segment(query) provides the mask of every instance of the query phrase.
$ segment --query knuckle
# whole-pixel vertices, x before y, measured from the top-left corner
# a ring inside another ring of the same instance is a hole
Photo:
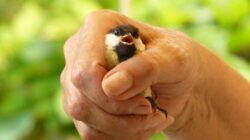
[[[64,109],[68,116],[69,116],[77,120],[79,120],[83,122],[89,123],[90,119],[90,114],[91,116],[90,110],[88,110],[88,109],[84,103],[79,99],[75,99],[70,101],[65,101],[64,104]],[[67,98],[66,100],[68,100]]]
[[[66,62],[65,62],[66,64],[71,63],[71,61],[73,57],[76,52],[75,51],[78,46],[78,41],[79,43],[78,36],[79,32],[77,32],[77,33],[73,35],[68,39],[67,40],[64,44],[63,49],[64,57]]]
[[[191,59],[194,51],[194,45],[192,39],[189,37],[184,33],[179,31],[174,30],[170,30],[172,31],[169,31],[168,35],[165,36],[168,37],[172,40],[164,43],[168,45],[164,45],[163,49],[166,49],[163,51],[166,51],[172,54],[173,60],[177,66],[183,66],[189,63]]]
[[[68,49],[71,44],[72,36],[68,39],[67,39],[65,43],[64,44],[63,49],[64,47],[64,52],[67,52]]]
[[[184,71],[191,63],[192,58],[191,55],[192,55],[189,49],[188,49],[184,47],[181,48],[181,50],[180,48],[176,58],[177,59],[177,63],[180,69],[181,67]]]
[[[101,71],[105,69],[101,66],[100,66],[98,62],[83,62],[85,63],[77,64],[77,63],[72,67],[74,67],[71,72],[71,79],[74,84],[79,87],[83,87],[87,84],[92,83],[90,82],[101,80],[100,70]]]
[[[81,106],[79,102],[79,101],[76,100],[74,101],[69,102],[65,101],[64,104],[64,109],[67,114],[71,117],[75,119],[80,118],[78,117],[82,115],[80,115],[82,110],[81,111]]]
[[[174,63],[177,67],[182,67],[187,64],[188,60],[190,60],[191,52],[188,46],[190,45],[188,44],[186,44],[185,41],[179,41],[182,43],[169,43],[168,46],[167,51],[171,54],[171,58]]]
[[[65,53],[69,52],[70,48],[76,46],[73,44],[77,44],[76,40],[77,34],[73,35],[69,38],[67,40],[64,44],[64,53]]]
[[[178,64],[182,65],[186,64],[189,59],[188,59],[190,55],[190,54],[187,48],[185,47],[179,47],[176,51],[176,53],[175,58],[177,63],[178,61]]]
[[[74,66],[74,67],[71,72],[71,80],[75,86],[79,86],[82,85],[83,81],[86,79],[85,75],[86,77],[85,71],[81,68],[79,67],[81,66]]]

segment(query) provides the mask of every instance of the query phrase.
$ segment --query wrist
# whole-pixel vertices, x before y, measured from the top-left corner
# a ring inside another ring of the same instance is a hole
[[[218,80],[216,76],[218,74],[216,65],[219,65],[218,58],[215,56],[208,50],[197,44],[197,54],[196,58],[197,70],[194,75],[192,80],[193,84],[188,93],[188,97],[181,112],[177,115],[175,119],[175,123],[168,128],[165,132],[169,137],[174,136],[174,138],[197,139],[207,139],[201,137],[205,136],[209,139],[217,139],[215,134],[217,129],[220,129],[221,124],[217,126],[213,124],[219,124],[217,116],[214,111],[214,107],[212,104],[213,97],[215,96],[217,89],[217,84]],[[199,131],[199,133],[195,132]],[[223,137],[225,136],[220,136]]]
[[[200,47],[198,51],[200,56],[199,60],[200,62],[198,79],[191,91],[190,96],[187,101],[182,112],[177,118],[176,116],[175,123],[168,128],[165,132],[169,137],[175,139],[175,138],[192,139],[202,139],[206,140],[215,139],[227,140],[232,139],[248,139],[250,135],[248,131],[250,126],[246,124],[250,124],[250,110],[247,108],[250,104],[250,93],[249,95],[250,87],[249,82],[242,78],[238,73],[233,70],[222,61],[216,56],[208,50],[206,48]]]

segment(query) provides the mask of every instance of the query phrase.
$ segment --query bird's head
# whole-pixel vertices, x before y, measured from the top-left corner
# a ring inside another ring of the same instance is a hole
[[[124,25],[120,25],[114,28],[106,35],[106,39],[105,42],[107,46],[107,49],[115,51],[117,54],[120,60],[121,61],[125,60],[134,55],[136,51],[135,40],[137,40],[139,37],[139,30],[135,27],[131,25],[126,24]]]
[[[122,43],[125,44],[130,45],[134,43],[134,39],[138,39],[139,35],[139,30],[135,27],[131,25],[127,24],[123,24],[125,25],[120,25],[112,29],[106,36],[106,45],[110,47],[114,47],[118,45],[120,44],[118,43]]]

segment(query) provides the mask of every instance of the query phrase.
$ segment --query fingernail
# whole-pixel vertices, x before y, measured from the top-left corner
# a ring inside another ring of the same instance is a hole
[[[104,80],[102,84],[104,92],[110,95],[114,95],[115,96],[119,95],[128,89],[132,86],[132,77],[128,74],[126,72],[120,71],[118,72],[117,72],[110,76],[106,79]]]
[[[140,105],[142,106],[137,106],[133,111],[133,112],[131,113],[136,114],[144,115],[152,113],[152,108],[150,106]]]

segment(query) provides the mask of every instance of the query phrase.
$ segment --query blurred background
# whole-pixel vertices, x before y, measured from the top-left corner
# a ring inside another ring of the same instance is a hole
[[[0,0],[0,107],[0,140],[78,140],[80,139],[72,123],[67,117],[63,111],[61,101],[61,90],[59,80],[60,73],[64,65],[63,51],[63,45],[66,39],[71,35],[76,32],[84,21],[84,17],[90,12],[96,10],[105,8],[120,11],[137,20],[158,26],[180,30],[191,36],[198,41],[216,53],[224,60],[236,70],[240,72],[244,77],[250,80],[250,0],[141,0],[40,0]],[[163,140],[162,136],[157,134],[150,139],[153,140]]]

